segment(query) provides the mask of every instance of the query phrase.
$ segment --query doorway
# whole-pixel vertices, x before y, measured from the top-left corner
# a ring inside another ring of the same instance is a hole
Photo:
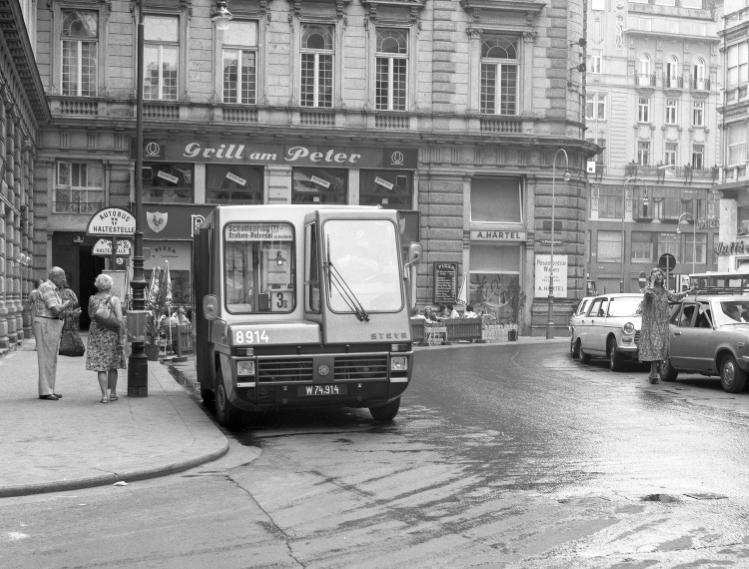
[[[92,255],[93,247],[82,245],[79,250],[79,288],[80,286],[79,300],[82,311],[80,318],[80,330],[87,330],[90,325],[90,318],[88,314],[88,306],[89,300],[92,295],[96,294],[97,290],[94,283],[98,275],[102,273],[105,267],[105,261],[104,257]]]

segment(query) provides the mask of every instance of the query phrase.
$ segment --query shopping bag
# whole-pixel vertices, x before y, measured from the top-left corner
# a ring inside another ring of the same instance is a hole
[[[118,330],[120,327],[120,322],[110,304],[111,296],[107,298],[107,300],[98,307],[93,316],[93,319],[98,323],[107,328]]]
[[[84,355],[85,351],[85,346],[79,334],[73,318],[69,317],[65,319],[60,343],[59,354],[64,356],[73,357],[80,357]]]

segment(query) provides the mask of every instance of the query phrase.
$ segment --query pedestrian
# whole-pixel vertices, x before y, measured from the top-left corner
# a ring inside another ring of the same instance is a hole
[[[33,289],[31,290],[27,299],[26,305],[24,307],[24,312],[30,316],[31,325],[33,331],[33,327],[35,312],[35,304],[39,297],[38,287],[42,281],[38,279],[34,279],[32,282]],[[34,350],[38,352],[38,347],[35,346]]]
[[[36,341],[39,372],[39,399],[55,401],[63,396],[59,393],[55,393],[56,371],[58,354],[63,324],[62,315],[72,304],[71,300],[62,301],[60,293],[66,284],[65,272],[59,267],[53,267],[48,274],[48,280],[41,282],[34,298],[34,305],[32,309],[34,311],[33,330]]]
[[[658,383],[658,363],[667,358],[669,353],[669,301],[674,302],[695,291],[696,289],[675,294],[667,290],[663,272],[657,267],[652,269],[647,285],[644,290],[644,296],[641,306],[642,319],[641,328],[641,336],[638,354],[639,362],[650,362],[650,369],[649,380],[652,385]]]
[[[438,319],[433,310],[431,306],[428,306],[424,308],[424,317],[426,321],[431,322],[438,322]]]
[[[86,370],[97,372],[99,384],[102,392],[101,403],[107,403],[111,401],[117,401],[119,397],[116,390],[118,377],[118,369],[126,369],[126,363],[122,338],[124,327],[122,308],[120,299],[111,294],[113,280],[109,275],[101,274],[96,278],[95,285],[98,292],[90,297],[88,311],[91,320],[86,362]],[[116,329],[111,329],[97,322],[93,316],[103,304],[108,304],[120,323],[120,327]]]
[[[475,318],[479,317],[477,313],[474,310],[473,306],[471,305],[467,305],[465,311],[463,315],[464,318]]]
[[[61,316],[64,320],[69,317],[76,317],[80,315],[82,311],[81,311],[78,298],[70,286],[71,277],[70,273],[66,273],[66,279],[64,287],[60,293],[60,296],[63,301],[71,300],[72,302],[69,308],[64,311]]]

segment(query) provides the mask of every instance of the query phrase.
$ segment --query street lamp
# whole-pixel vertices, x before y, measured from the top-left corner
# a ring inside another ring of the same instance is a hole
[[[215,23],[217,30],[224,31],[229,28],[229,23],[233,18],[233,16],[227,7],[228,0],[217,0],[217,6],[210,19]]]
[[[680,225],[682,218],[686,215],[692,217],[693,227],[693,240],[692,271],[693,275],[695,272],[696,250],[696,220],[694,216],[691,212],[683,212],[680,216],[677,223],[677,235],[682,233]]]
[[[626,203],[626,188],[628,183],[639,180],[642,184],[642,179],[636,176],[630,176],[624,182],[622,190],[622,218],[621,231],[622,235],[621,248],[621,268],[620,293],[625,293],[625,281],[624,277],[625,273],[625,252],[626,248],[625,243],[625,225]],[[644,200],[644,204],[647,205],[647,194]]]
[[[555,175],[557,158],[560,152],[565,156],[565,167],[564,182],[570,182],[569,162],[567,153],[562,147],[556,151],[553,160],[552,189],[552,208],[551,231],[550,273],[549,282],[548,307],[548,316],[546,334],[546,339],[554,339],[553,305],[554,303],[553,275],[554,267],[554,246],[555,212]]]

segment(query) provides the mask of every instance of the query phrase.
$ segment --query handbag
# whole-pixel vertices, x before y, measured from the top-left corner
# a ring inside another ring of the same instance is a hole
[[[110,295],[105,302],[100,304],[93,315],[93,319],[99,324],[109,329],[118,330],[120,327],[120,322],[110,304],[111,297]]]
[[[85,346],[79,334],[73,317],[67,317],[64,322],[60,344],[59,355],[71,357],[80,357],[84,355],[85,351]]]

